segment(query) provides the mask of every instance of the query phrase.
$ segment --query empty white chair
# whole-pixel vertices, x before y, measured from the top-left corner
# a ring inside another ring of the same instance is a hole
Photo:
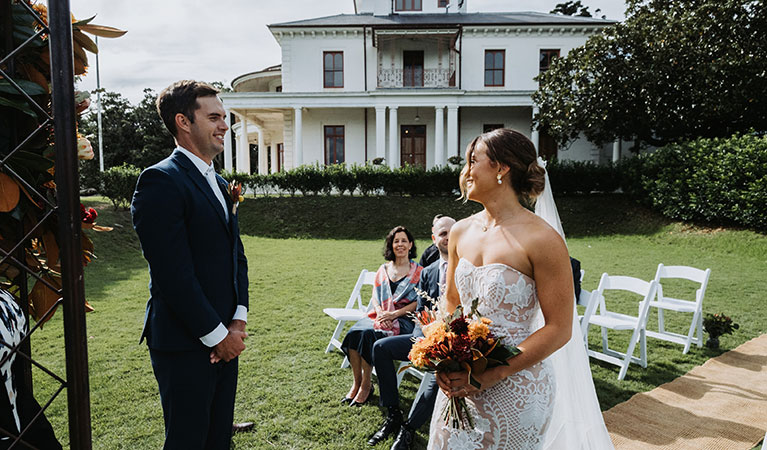
[[[346,322],[355,322],[365,317],[370,305],[370,300],[363,307],[362,298],[362,287],[366,285],[373,286],[376,273],[363,269],[360,274],[352,292],[344,308],[324,308],[323,312],[338,322],[325,352],[326,353],[330,352],[333,348],[341,349],[341,334]],[[344,368],[349,365],[347,357],[345,358],[341,367]]]
[[[665,266],[659,263],[654,280],[659,284],[656,297],[649,305],[658,309],[658,331],[647,330],[647,336],[684,345],[683,355],[688,352],[693,342],[700,348],[703,344],[702,328],[702,305],[711,271],[710,269],[703,270],[686,266]],[[684,279],[699,283],[699,287],[695,293],[694,300],[688,300],[665,297],[663,289],[663,279]],[[664,318],[664,310],[693,314],[687,336],[665,330]]]
[[[646,324],[650,301],[655,297],[657,289],[657,284],[655,280],[648,282],[633,277],[621,276],[610,276],[605,272],[601,278],[598,288],[592,294],[592,298],[583,318],[583,329],[587,330],[592,325],[600,326],[602,335],[602,352],[586,349],[589,356],[621,367],[618,377],[619,380],[624,380],[630,362],[639,363],[642,367],[647,368],[646,339]],[[609,310],[605,296],[605,292],[611,290],[626,291],[642,296],[642,300],[638,304],[638,315],[634,316]],[[631,335],[628,347],[625,353],[620,352],[609,348],[607,329],[631,331]],[[637,343],[640,343],[640,357],[636,359],[633,355]]]

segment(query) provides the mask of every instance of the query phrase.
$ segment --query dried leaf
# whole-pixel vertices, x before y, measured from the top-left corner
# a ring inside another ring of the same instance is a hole
[[[45,251],[47,262],[50,267],[59,267],[59,246],[55,236],[53,232],[49,231],[44,233],[42,237],[43,246]]]
[[[0,212],[9,212],[15,208],[19,201],[20,195],[20,190],[18,184],[9,176],[4,173],[0,173]]]
[[[95,231],[101,232],[105,232],[112,231],[113,229],[113,227],[108,227],[96,225],[94,224],[92,228]]]
[[[81,31],[77,30],[73,30],[73,37],[75,41],[79,44],[86,50],[92,53],[97,54],[98,52],[98,48],[94,41],[92,40],[86,35]]]
[[[61,298],[58,292],[52,290],[46,285],[42,281],[38,280],[32,289],[29,294],[30,308],[30,314],[36,321],[40,321],[52,306]],[[42,275],[42,278],[56,288],[60,289],[61,283],[60,277],[56,277],[46,273]],[[43,323],[52,317],[53,314],[51,314]]]
[[[78,28],[83,31],[100,37],[109,38],[115,38],[123,36],[127,31],[118,29],[113,27],[98,25],[94,25],[88,24],[86,25],[79,25]]]

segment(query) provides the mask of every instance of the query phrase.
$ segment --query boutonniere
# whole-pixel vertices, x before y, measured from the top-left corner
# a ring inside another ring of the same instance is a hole
[[[241,183],[236,183],[233,181],[228,184],[228,191],[233,204],[232,211],[232,215],[236,214],[237,209],[240,202],[244,200],[244,198],[242,195],[242,187]]]

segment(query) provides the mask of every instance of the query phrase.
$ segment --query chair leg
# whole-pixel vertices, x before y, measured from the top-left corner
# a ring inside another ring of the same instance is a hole
[[[618,380],[623,380],[627,372],[627,370],[631,361],[636,344],[638,340],[636,334],[636,330],[630,339],[630,343],[625,355],[624,360],[619,373]],[[640,347],[640,353],[641,351],[641,345]]]
[[[349,357],[345,357],[341,365],[342,370],[343,369],[349,367],[350,365],[348,358]]]
[[[663,333],[665,332],[665,328],[664,319],[663,309],[659,307],[658,309],[657,307],[658,313],[658,329],[659,333]]]
[[[703,344],[702,329],[703,328],[702,321],[703,321],[702,314],[702,309],[698,309],[698,316],[697,337],[697,344],[698,348],[702,348]]]
[[[337,341],[346,322],[347,321],[338,321],[338,323],[336,327],[328,345],[325,351],[325,353],[329,353],[335,346],[333,341]]]
[[[643,328],[640,332],[640,356],[641,364],[643,368],[647,368],[647,359],[646,336],[645,331]]]
[[[697,328],[698,320],[698,311],[696,310],[693,316],[693,319],[687,336],[687,340],[684,347],[683,354],[687,354],[690,348],[693,338],[695,334],[695,329]]]
[[[608,341],[607,330],[605,327],[601,327],[602,342],[603,350],[604,353],[607,353],[608,349]]]

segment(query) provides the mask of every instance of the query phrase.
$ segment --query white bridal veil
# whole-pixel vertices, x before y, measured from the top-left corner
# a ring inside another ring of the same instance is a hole
[[[573,315],[572,335],[568,343],[554,353],[549,358],[554,369],[556,386],[556,392],[553,415],[546,433],[544,446],[545,450],[605,450],[614,448],[606,428],[598,402],[589,364],[589,360],[584,347],[577,311]],[[544,192],[538,197],[534,212],[545,220],[565,238],[561,223],[550,185],[548,174],[546,172]],[[545,168],[545,163],[539,156],[538,163]]]

